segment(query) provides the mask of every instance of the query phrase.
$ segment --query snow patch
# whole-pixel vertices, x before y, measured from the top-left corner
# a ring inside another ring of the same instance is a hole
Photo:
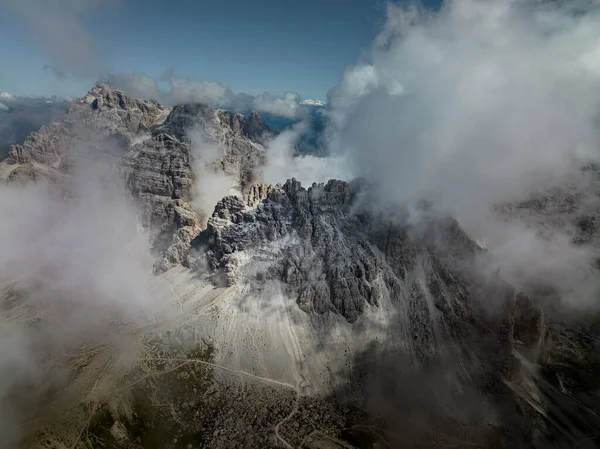
[[[326,106],[326,103],[318,99],[307,99],[300,102],[300,105],[316,106],[320,106],[321,107]]]

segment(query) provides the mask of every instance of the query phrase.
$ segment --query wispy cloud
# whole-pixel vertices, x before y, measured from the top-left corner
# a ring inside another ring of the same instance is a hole
[[[236,178],[215,167],[215,162],[224,156],[225,152],[223,148],[206,138],[201,127],[196,127],[187,131],[187,135],[191,142],[191,149],[192,167],[195,178],[195,183],[192,195],[191,205],[201,216],[203,220],[207,220],[211,216],[216,204],[224,197],[231,194],[235,194],[234,187],[236,184]]]
[[[57,78],[63,80],[67,78],[68,76],[66,72],[59,68],[53,65],[51,65],[46,64],[43,68],[44,72],[48,72],[50,73]]]
[[[272,184],[283,182],[288,179],[294,178],[307,187],[315,182],[325,182],[331,179],[351,180],[352,175],[346,159],[340,155],[333,155],[329,157],[322,157],[298,154],[296,147],[301,136],[306,132],[309,125],[305,120],[284,131],[268,143],[265,150],[267,158],[266,164],[262,169],[261,175],[265,182]]]
[[[102,54],[86,28],[85,21],[99,11],[115,6],[119,0],[5,0],[5,7],[15,12],[24,22],[32,35],[46,52],[56,66],[61,67],[77,75],[95,76],[101,71],[103,60]]]
[[[23,385],[27,385],[29,394],[40,394],[44,386],[62,380],[61,354],[80,347],[87,341],[100,341],[115,330],[115,322],[137,323],[146,321],[151,314],[167,313],[168,306],[162,301],[154,283],[148,236],[140,228],[136,211],[119,176],[109,162],[100,160],[97,151],[92,160],[82,143],[72,155],[73,165],[70,178],[62,177],[55,183],[36,182],[25,185],[9,184],[0,188],[0,208],[3,218],[0,222],[0,293],[1,298],[0,332],[0,431],[3,435],[0,447],[15,447],[20,436],[19,412],[31,413],[30,409],[20,410],[20,402],[10,402],[6,397],[21,393]],[[57,365],[52,369],[45,363],[52,359]]]
[[[158,84],[156,80],[142,73],[136,72],[137,73],[117,74],[109,74],[103,77],[102,81],[105,81],[115,88],[121,90],[134,97],[141,99],[154,99],[158,101],[162,101],[162,93],[159,89]]]

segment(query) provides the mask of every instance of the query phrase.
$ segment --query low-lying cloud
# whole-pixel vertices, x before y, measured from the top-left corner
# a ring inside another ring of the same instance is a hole
[[[304,186],[308,186],[315,182],[326,182],[330,179],[350,180],[352,176],[349,165],[344,157],[340,155],[332,155],[328,157],[322,157],[311,155],[299,154],[296,146],[301,136],[305,133],[309,125],[306,121],[302,121],[291,128],[284,131],[268,143],[265,150],[267,159],[266,165],[262,168],[262,179],[267,183],[276,184],[292,178],[301,182]]]
[[[46,389],[58,387],[68,373],[68,367],[60,363],[64,354],[90,341],[103,342],[126,322],[131,330],[138,324],[146,324],[157,316],[169,316],[168,304],[157,290],[152,273],[152,263],[148,237],[141,228],[136,211],[115,168],[108,161],[74,156],[71,177],[61,176],[54,182],[41,181],[24,185],[6,184],[0,186],[0,291],[1,298],[0,329],[0,416],[1,447],[17,446],[20,413],[33,413]],[[85,153],[85,149],[78,148],[78,153]]]
[[[260,112],[266,112],[275,115],[286,117],[297,117],[299,113],[301,99],[298,94],[291,92],[287,92],[281,97],[277,97],[267,93],[261,95],[254,98],[252,105],[254,109]]]
[[[226,196],[236,193],[233,188],[237,183],[234,177],[220,170],[220,167],[215,167],[215,163],[224,156],[224,151],[222,147],[206,138],[201,127],[196,127],[187,131],[187,135],[191,142],[191,163],[195,178],[195,182],[192,196],[191,205],[200,215],[205,222],[211,215],[218,201]]]

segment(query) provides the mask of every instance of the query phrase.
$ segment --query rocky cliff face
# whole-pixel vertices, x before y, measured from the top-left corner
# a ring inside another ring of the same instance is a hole
[[[203,142],[192,142],[188,134],[192,130],[200,130],[207,141],[221,149],[222,154],[211,161],[211,169],[225,172],[235,180],[235,187],[242,191],[252,182],[255,169],[264,162],[264,152],[260,143],[269,137],[271,132],[259,115],[254,113],[248,117],[198,104],[179,105],[172,109],[164,107],[152,100],[140,100],[129,97],[105,84],[98,84],[83,97],[74,101],[69,105],[66,117],[43,127],[30,135],[22,145],[13,146],[0,172],[10,182],[44,179],[56,180],[69,170],[73,160],[85,153],[86,157],[103,157],[115,162],[121,171],[129,189],[141,206],[143,224],[150,230],[156,252],[160,255],[156,270],[163,271],[180,262],[189,242],[200,230],[200,217],[188,203],[192,198],[193,185],[197,181],[192,166],[194,162],[194,145],[202,147]]]
[[[499,279],[479,275],[473,264],[485,257],[485,251],[450,217],[432,217],[416,226],[394,222],[362,212],[357,200],[364,186],[334,180],[305,189],[293,179],[280,186],[254,185],[246,203],[235,197],[227,197],[218,203],[206,229],[193,240],[193,257],[187,258],[190,266],[204,266],[198,261],[206,261],[211,269],[222,274],[229,285],[250,284],[256,292],[271,284],[280,284],[299,309],[315,319],[338,315],[358,327],[369,309],[391,307],[397,314],[383,351],[400,351],[397,363],[417,367],[425,374],[435,367],[445,370],[451,384],[437,378],[435,388],[453,388],[472,393],[501,410],[518,408],[518,415],[507,415],[502,425],[524,434],[511,440],[515,444],[546,444],[559,433],[562,442],[587,444],[585,434],[596,422],[587,393],[573,402],[574,390],[555,388],[559,384],[565,386],[596,365],[590,357],[578,369],[568,372],[561,368],[564,352],[551,342],[565,334],[564,327],[550,323],[535,301]],[[380,360],[372,355],[353,369],[365,370],[376,379]],[[343,393],[350,398],[360,390],[365,397],[372,395],[363,378]],[[457,407],[461,402],[473,400],[459,395],[447,400]],[[530,367],[539,364],[545,367],[543,373],[531,371]],[[577,342],[577,352],[584,355],[585,351]],[[390,350],[400,340],[402,349]],[[382,404],[390,405],[384,397]]]
[[[195,239],[194,246],[203,252],[212,270],[223,270],[227,275],[230,283],[235,283],[243,253],[259,252],[270,245],[281,249],[283,256],[272,264],[261,276],[281,280],[287,285],[303,311],[320,313],[333,312],[342,314],[350,323],[356,321],[367,307],[379,305],[385,295],[395,302],[406,293],[399,288],[414,272],[419,263],[427,263],[438,269],[443,268],[442,252],[454,252],[463,258],[472,257],[482,249],[450,218],[423,230],[424,234],[417,237],[414,230],[375,219],[367,214],[360,214],[353,211],[360,190],[359,183],[352,184],[334,180],[305,189],[296,180],[289,180],[282,186],[253,186],[248,202],[257,206],[249,208],[237,197],[228,197],[218,203],[206,229]],[[443,298],[464,303],[460,307],[468,307],[469,302],[448,293],[451,287],[444,281],[450,279],[448,274],[428,269],[426,284],[435,286],[437,293],[434,300],[443,302]],[[437,233],[437,244],[431,243]],[[449,308],[456,310],[456,303]]]
[[[154,246],[160,252],[164,252],[164,256],[157,264],[157,271],[164,271],[183,261],[190,241],[200,231],[200,218],[187,203],[193,199],[192,189],[197,176],[192,168],[196,154],[204,143],[215,145],[222,150],[222,155],[210,161],[211,169],[228,174],[234,181],[233,187],[244,192],[254,177],[255,169],[264,163],[264,149],[257,141],[268,137],[270,131],[257,114],[250,115],[248,119],[241,115],[199,104],[187,104],[174,107],[162,124],[152,129],[152,138],[134,145],[122,160],[127,184],[135,196],[144,204],[146,211],[144,222],[156,236]],[[190,132],[199,130],[206,142],[191,142]],[[180,212],[184,206],[187,218],[182,221]]]
[[[271,131],[257,113],[251,113],[247,119],[242,115],[220,109],[216,109],[200,104],[176,105],[165,122],[154,130],[153,134],[156,138],[162,134],[171,135],[183,143],[190,144],[189,131],[200,130],[202,137],[208,142],[217,145],[224,149],[224,154],[215,161],[215,165],[238,180],[240,189],[245,191],[253,180],[255,169],[264,163],[264,151],[260,143],[271,136]]]
[[[78,146],[87,146],[92,135],[97,141],[93,143],[97,145],[104,139],[113,139],[125,148],[162,119],[169,111],[152,100],[145,101],[130,98],[106,85],[98,84],[85,96],[70,103],[66,118],[42,127],[39,132],[32,133],[23,144],[11,147],[6,163],[11,164],[25,164],[35,162],[58,168],[66,168],[68,164],[66,156],[69,152],[76,151]]]

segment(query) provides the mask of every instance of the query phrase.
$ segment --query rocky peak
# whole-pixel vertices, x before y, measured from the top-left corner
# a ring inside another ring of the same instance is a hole
[[[246,203],[236,197],[228,197],[219,202],[206,228],[191,243],[199,257],[187,259],[190,266],[198,265],[223,274],[230,285],[243,285],[255,293],[276,285],[305,312],[316,327],[325,322],[332,326],[338,316],[357,327],[374,325],[364,316],[376,309],[394,310],[393,341],[400,342],[410,361],[425,372],[436,364],[459,363],[460,368],[451,382],[454,388],[466,385],[491,401],[512,401],[525,409],[531,405],[530,397],[536,392],[526,371],[531,364],[540,363],[551,373],[559,373],[565,386],[571,375],[548,359],[550,353],[561,354],[547,343],[549,328],[544,314],[527,295],[520,293],[498,277],[479,276],[473,265],[486,253],[461,227],[453,218],[432,215],[417,224],[383,218],[361,209],[357,199],[366,187],[364,183],[351,183],[335,180],[305,188],[292,178],[282,185],[252,185]],[[539,376],[544,392],[534,400],[537,411],[544,410],[551,414],[561,413],[551,400],[561,394]],[[573,422],[580,426],[585,418],[575,417]],[[571,411],[580,406],[571,404]]]
[[[239,262],[243,254],[251,256],[265,252],[265,246],[272,246],[274,254],[281,254],[269,261],[268,266],[260,276],[283,281],[303,311],[321,313],[331,312],[341,314],[350,322],[356,321],[367,307],[379,304],[386,294],[402,296],[400,285],[410,271],[415,270],[423,258],[441,260],[440,250],[411,238],[411,231],[407,225],[380,223],[378,219],[353,213],[358,185],[332,179],[325,184],[314,184],[306,190],[293,178],[281,186],[256,185],[251,188],[247,203],[231,196],[219,203],[205,229],[192,244],[203,253],[213,270],[224,270],[232,283],[245,270]],[[450,237],[444,244],[449,248],[459,246],[462,253],[476,251],[475,246],[469,245],[470,240],[455,221],[446,225]],[[447,275],[435,271],[430,275],[440,284],[439,289],[450,288],[446,283]],[[449,302],[460,300],[455,297],[448,297]],[[256,261],[254,257],[246,259]]]
[[[118,162],[128,187],[143,209],[143,223],[152,230],[154,248],[161,254],[169,253],[168,261],[160,264],[162,270],[170,268],[184,251],[185,244],[199,231],[199,221],[193,225],[182,225],[177,218],[180,214],[173,212],[184,210],[179,202],[192,200],[193,184],[198,180],[192,167],[204,141],[222,148],[222,155],[210,163],[210,169],[221,170],[229,174],[233,182],[232,188],[244,193],[254,178],[255,169],[264,163],[264,151],[258,140],[268,129],[258,114],[252,114],[247,120],[243,115],[199,104],[182,104],[170,109],[162,106],[154,100],[139,100],[131,97],[105,83],[97,83],[86,95],[71,102],[64,118],[41,128],[39,132],[32,133],[23,144],[11,148],[6,164],[15,166],[6,170],[6,178],[13,183],[26,177],[35,180],[53,172],[42,168],[47,166],[56,171],[68,172],[73,157],[82,152],[101,156],[106,154]],[[201,130],[203,140],[192,141],[188,132],[197,128]]]
[[[245,119],[242,131],[245,136],[252,140],[260,142],[267,135],[273,134],[271,130],[260,115],[256,112],[252,111],[249,116]]]
[[[92,114],[98,115],[104,118],[118,118],[122,119],[126,128],[131,132],[137,133],[150,130],[154,124],[156,126],[158,120],[171,110],[164,107],[154,100],[140,100],[126,95],[121,91],[112,88],[109,84],[98,83],[83,97],[72,101],[69,106],[69,113],[86,117]]]
[[[163,134],[168,134],[182,141],[187,139],[187,132],[196,126],[200,125],[204,127],[208,124],[214,124],[218,123],[218,117],[215,109],[203,104],[184,104],[174,106],[170,113],[162,125],[156,128],[153,132],[154,135]]]
[[[139,109],[143,111],[149,111],[154,108],[162,109],[162,107],[156,100],[140,100],[127,96],[122,92],[113,88],[109,85],[104,83],[97,83],[85,96],[72,102],[70,106],[71,109],[79,105],[87,105],[94,110],[102,110],[114,108],[125,109]]]
[[[255,206],[268,197],[268,194],[273,190],[274,186],[270,184],[254,184],[250,186],[249,191],[247,197],[246,204],[251,207]],[[277,187],[279,188],[282,186],[278,185]]]
[[[254,180],[255,169],[265,161],[262,145],[244,135],[246,120],[243,115],[229,112],[202,104],[182,104],[174,107],[161,125],[154,127],[152,137],[146,141],[133,146],[123,159],[127,184],[148,211],[147,225],[155,229],[154,248],[165,255],[157,267],[160,272],[186,260],[186,246],[201,230],[196,226],[182,226],[175,220],[176,216],[172,213],[174,200],[192,200],[193,185],[202,174],[195,173],[192,167],[196,163],[201,163],[202,146],[206,144],[219,146],[222,150],[222,155],[213,161],[209,161],[211,169],[222,170],[229,174],[234,182],[233,188],[241,192]],[[221,201],[215,208],[215,214],[228,219],[241,209],[236,210],[236,202],[242,201],[232,196]],[[201,139],[193,140],[189,131],[201,130]]]
[[[244,127],[245,119],[243,115],[239,113],[234,113],[227,111],[223,109],[217,109],[217,115],[219,119],[220,124],[224,125],[229,127],[234,134],[240,134],[243,127]]]
[[[70,103],[66,115],[59,121],[50,123],[28,137],[22,145],[11,146],[7,160],[7,164],[24,164],[35,162],[62,169],[67,169],[65,154],[83,146],[115,146],[122,152],[142,134],[148,132],[164,115],[168,110],[153,100],[139,100],[129,97],[105,84],[98,83],[85,96]]]

